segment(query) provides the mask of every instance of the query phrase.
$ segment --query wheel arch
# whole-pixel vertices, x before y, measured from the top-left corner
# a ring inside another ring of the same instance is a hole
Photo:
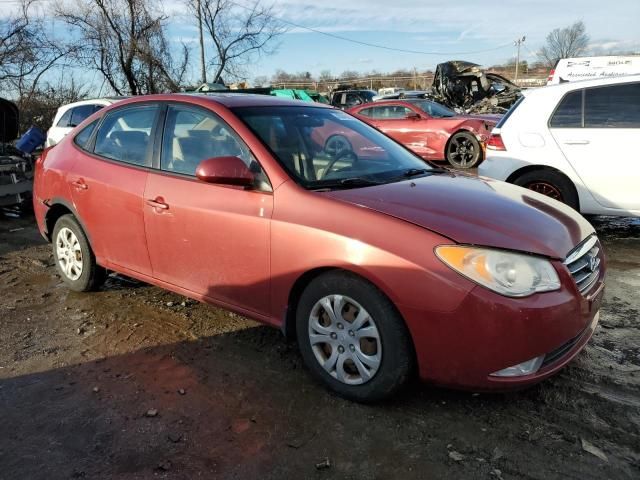
[[[295,317],[298,303],[305,288],[316,278],[328,272],[340,272],[349,274],[375,287],[390,303],[397,312],[409,334],[411,345],[414,365],[417,365],[417,360],[416,351],[413,338],[410,333],[411,331],[401,312],[391,296],[385,292],[385,289],[369,278],[354,269],[342,267],[325,266],[311,269],[305,272],[298,277],[293,284],[289,292],[288,300],[284,318],[281,327],[283,333],[288,340],[292,340],[296,338],[296,319]]]
[[[571,186],[576,196],[578,203],[578,211],[580,211],[580,202],[581,200],[580,193],[577,188],[574,181],[562,171],[553,167],[546,165],[527,165],[513,172],[509,176],[505,181],[508,183],[515,183],[516,179],[528,173],[539,171],[551,171],[561,176],[567,180]]]
[[[64,215],[69,214],[73,215],[76,220],[80,225],[92,249],[93,248],[91,236],[86,226],[73,206],[68,202],[63,199],[53,199],[51,202],[45,216],[46,237],[50,243],[52,240],[53,230],[58,219]]]

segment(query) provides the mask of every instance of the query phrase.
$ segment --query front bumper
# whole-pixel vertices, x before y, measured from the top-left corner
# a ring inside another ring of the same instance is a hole
[[[586,297],[580,294],[567,270],[559,270],[562,287],[559,291],[538,294],[520,299],[503,297],[482,287],[475,287],[453,312],[425,312],[399,306],[413,337],[420,376],[425,381],[445,386],[483,391],[516,389],[539,382],[560,370],[578,354],[590,339],[598,323],[600,306],[604,290],[604,268],[597,284]],[[491,374],[542,355],[546,356],[540,368],[530,375],[511,377],[498,377]]]

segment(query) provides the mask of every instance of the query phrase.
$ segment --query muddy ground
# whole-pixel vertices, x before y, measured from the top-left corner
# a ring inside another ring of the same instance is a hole
[[[49,246],[38,236],[32,219],[0,218],[0,479],[110,478],[115,479],[182,478],[267,479],[425,479],[429,478],[550,479],[639,479],[640,471],[640,220],[593,219],[609,258],[609,277],[600,326],[587,348],[560,375],[526,391],[501,395],[463,393],[415,384],[393,401],[368,407],[339,399],[311,380],[294,346],[285,342],[279,332],[226,312],[196,303],[154,287],[120,278],[110,278],[101,292],[86,294],[69,293],[55,273]]]

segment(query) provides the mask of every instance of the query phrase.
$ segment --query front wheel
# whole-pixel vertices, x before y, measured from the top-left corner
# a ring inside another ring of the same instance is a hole
[[[83,230],[73,215],[69,214],[60,217],[56,222],[53,231],[53,254],[57,270],[66,284],[74,291],[88,291],[97,289],[104,281],[106,277],[106,271],[96,263],[95,256],[90,246]]]
[[[474,135],[468,132],[458,132],[452,136],[447,146],[446,155],[447,160],[454,168],[466,169],[475,167],[481,159],[481,150],[479,142]]]
[[[354,275],[344,272],[331,272],[315,278],[303,292],[296,313],[296,326],[298,343],[304,362],[316,378],[343,397],[360,402],[376,401],[391,396],[408,381],[413,365],[413,349],[409,334],[402,318],[388,299],[374,286]]]

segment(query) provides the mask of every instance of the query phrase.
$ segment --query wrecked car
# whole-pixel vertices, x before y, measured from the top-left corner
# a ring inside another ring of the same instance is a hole
[[[471,62],[461,61],[450,61],[437,65],[431,90],[430,98],[461,113],[505,113],[516,101],[521,95],[519,87],[506,78],[498,74],[483,71],[480,65]]]
[[[12,207],[21,206],[29,203],[32,189],[33,168],[30,156],[26,155],[11,144],[18,136],[19,112],[15,104],[7,100],[0,98],[0,207]]]

